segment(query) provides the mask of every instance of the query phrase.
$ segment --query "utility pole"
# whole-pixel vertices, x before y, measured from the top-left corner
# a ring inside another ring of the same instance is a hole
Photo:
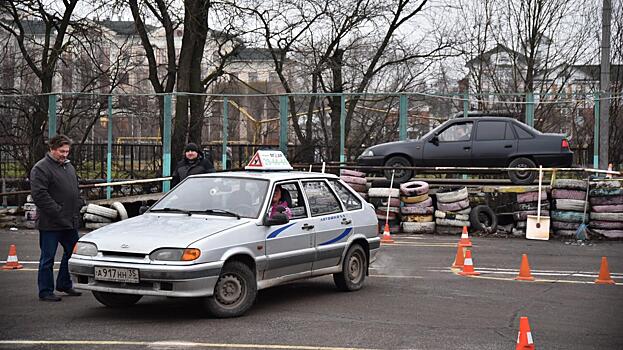
[[[612,9],[610,0],[603,0],[602,11],[602,29],[601,52],[600,96],[600,110],[599,127],[600,131],[599,135],[594,135],[599,138],[599,168],[607,170],[609,159],[608,155],[609,151],[609,132],[610,80],[610,49],[611,27],[611,13]]]

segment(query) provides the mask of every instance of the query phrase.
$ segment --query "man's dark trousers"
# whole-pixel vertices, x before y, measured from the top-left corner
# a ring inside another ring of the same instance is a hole
[[[58,244],[60,243],[64,250],[59,270],[56,281],[56,289],[62,291],[73,288],[68,269],[68,261],[72,254],[73,248],[79,238],[77,229],[68,229],[66,230],[40,230],[39,243],[40,243],[41,255],[39,265],[38,276],[39,298],[53,294],[54,288],[53,266]]]

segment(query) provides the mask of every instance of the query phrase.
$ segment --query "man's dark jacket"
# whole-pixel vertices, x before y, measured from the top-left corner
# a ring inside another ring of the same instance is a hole
[[[84,205],[84,201],[80,196],[76,171],[68,160],[63,165],[57,161],[48,153],[44,158],[37,162],[30,172],[30,179],[31,193],[34,201],[38,209],[39,217],[37,223],[38,230],[54,230],[79,229],[80,208]]]
[[[200,156],[192,161],[185,158],[181,160],[177,163],[176,168],[172,176],[173,177],[171,185],[174,186],[176,185],[188,176],[191,175],[216,172],[211,161]]]

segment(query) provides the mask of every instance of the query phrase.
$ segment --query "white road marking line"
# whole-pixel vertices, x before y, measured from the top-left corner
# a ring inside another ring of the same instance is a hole
[[[414,279],[420,279],[424,277],[420,276],[413,276],[395,275],[382,275],[370,274],[369,277],[382,278],[395,278]]]
[[[267,344],[231,344],[211,343],[172,341],[158,341],[154,342],[142,341],[121,341],[89,340],[84,341],[74,340],[62,340],[58,341],[50,340],[0,340],[0,345],[95,345],[146,346],[156,348],[165,346],[186,347],[220,348],[241,349],[284,349],[307,350],[371,350],[373,349],[359,348],[331,347],[315,346],[293,345]]]

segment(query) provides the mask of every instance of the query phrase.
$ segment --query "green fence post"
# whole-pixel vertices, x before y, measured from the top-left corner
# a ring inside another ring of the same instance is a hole
[[[526,95],[526,109],[525,114],[526,120],[526,124],[532,127],[534,126],[534,96],[532,92],[528,92]]]
[[[48,96],[49,101],[48,110],[48,137],[50,138],[56,135],[57,117],[56,113],[57,103],[57,96],[54,94],[52,94]]]
[[[400,140],[405,140],[407,137],[407,130],[408,108],[408,101],[407,96],[403,94],[404,95],[400,95],[399,110],[399,136]]]
[[[106,177],[107,175],[106,181],[109,183],[112,181],[112,126],[113,122],[112,115],[112,95],[109,95],[107,100],[108,108],[107,137],[107,166]],[[111,198],[112,188],[110,185],[106,186],[106,198],[109,199]]]
[[[468,117],[469,107],[469,93],[467,90],[464,94],[463,107],[463,115],[464,117]]]
[[[341,96],[340,117],[340,163],[344,163],[346,162],[345,151],[345,129],[346,107],[346,97],[343,93]]]
[[[287,147],[288,125],[288,121],[287,117],[288,109],[288,96],[283,95],[279,97],[279,111],[280,115],[279,132],[279,148],[282,153],[287,157]]]
[[[223,133],[222,156],[222,170],[227,170],[227,153],[228,131],[228,98],[226,95],[223,99],[223,129],[222,133]]]
[[[594,142],[593,163],[593,167],[598,170],[599,167],[599,150],[600,128],[600,96],[599,92],[595,92],[594,95]]]
[[[163,115],[164,119],[163,124],[163,129],[162,142],[163,150],[162,152],[163,156],[163,160],[162,177],[170,177],[171,159],[171,134],[172,112],[172,95],[167,93],[164,97],[163,109],[164,108]],[[170,180],[165,180],[162,184],[163,192],[168,192],[170,188]]]

